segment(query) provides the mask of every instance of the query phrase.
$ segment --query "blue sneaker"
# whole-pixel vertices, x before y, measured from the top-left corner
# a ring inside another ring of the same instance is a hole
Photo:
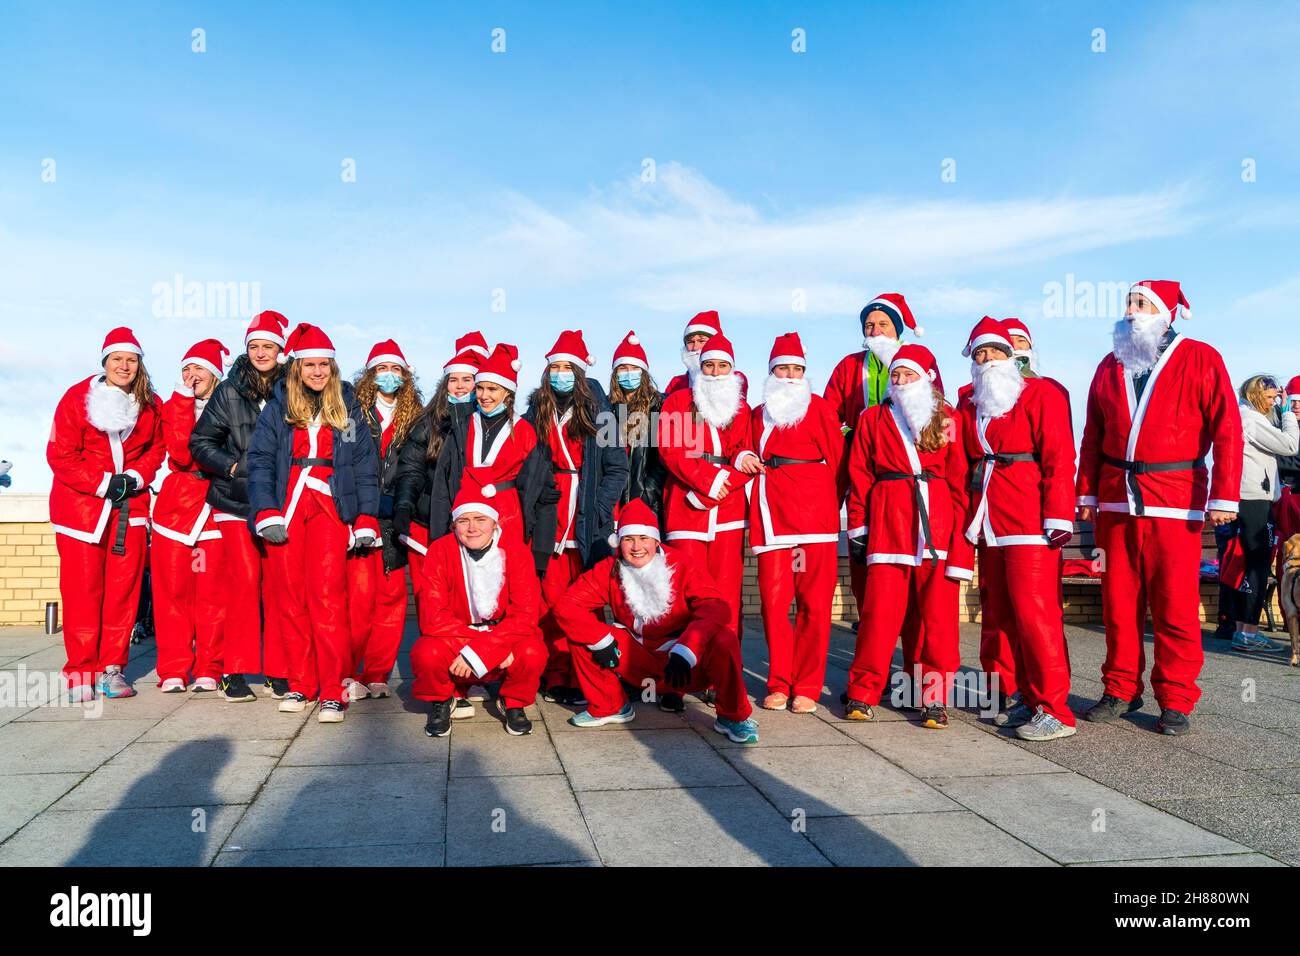
[[[1278,646],[1271,640],[1263,637],[1257,633],[1253,634],[1239,631],[1234,633],[1231,643],[1233,649],[1246,652],[1270,652],[1276,650]]]
[[[101,676],[99,682],[99,691],[105,698],[128,698],[136,695],[136,691],[125,678],[119,666],[109,666]]]
[[[718,715],[712,728],[717,732],[726,735],[731,741],[741,744],[758,744],[758,731],[757,724],[751,719],[734,721]]]
[[[573,726],[583,728],[590,728],[602,726],[606,724],[622,724],[631,722],[635,716],[635,710],[631,701],[625,701],[623,707],[616,713],[601,717],[596,717],[590,714],[589,710],[584,710],[569,718],[568,723]]]

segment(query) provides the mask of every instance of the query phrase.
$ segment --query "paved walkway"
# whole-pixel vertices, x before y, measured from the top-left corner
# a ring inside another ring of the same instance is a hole
[[[281,715],[270,700],[230,705],[210,695],[160,695],[153,685],[153,645],[137,648],[128,671],[141,693],[134,699],[104,704],[103,719],[87,720],[76,708],[0,706],[0,864],[238,865],[283,864],[453,865],[526,864],[1026,865],[1184,864],[1275,865],[1300,863],[1300,673],[1275,659],[1239,658],[1208,637],[1205,693],[1193,736],[1174,740],[1153,734],[1153,706],[1116,726],[1084,725],[1072,740],[1032,746],[1002,735],[970,713],[959,713],[948,732],[928,731],[885,707],[874,724],[846,723],[833,705],[810,717],[758,712],[762,744],[740,748],[711,731],[713,713],[693,699],[684,715],[667,715],[643,703],[633,724],[583,732],[566,725],[567,710],[543,703],[532,709],[536,730],[529,738],[510,738],[484,708],[441,741],[423,736],[423,709],[404,700],[409,686],[398,678],[399,698],[355,704],[342,725],[319,725],[314,714]],[[61,644],[32,629],[0,629],[0,670],[45,675],[62,665]],[[1096,697],[1103,640],[1095,630],[1072,628],[1069,637],[1079,709]],[[852,633],[836,627],[825,701],[837,700],[852,647]],[[766,650],[760,636],[744,641],[752,693],[761,693]],[[964,626],[963,660],[975,662],[976,627]],[[410,675],[404,651],[398,675]]]

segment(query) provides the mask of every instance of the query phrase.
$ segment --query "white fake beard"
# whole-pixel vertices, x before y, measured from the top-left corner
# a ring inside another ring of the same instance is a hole
[[[725,375],[719,376],[701,374],[694,377],[691,384],[693,399],[697,409],[706,422],[718,428],[723,428],[731,422],[738,411],[741,394],[741,387],[739,378],[734,370]]]
[[[1116,322],[1113,334],[1113,355],[1132,375],[1140,375],[1149,371],[1156,363],[1160,355],[1160,344],[1171,322],[1166,316],[1138,313],[1130,318],[1123,318]]]
[[[1001,417],[1013,408],[1025,386],[1025,380],[1013,358],[1001,361],[990,361],[982,365],[972,362],[972,380],[973,388],[972,399],[981,417],[992,419]]]
[[[888,366],[902,344],[900,340],[881,335],[865,337],[862,344],[884,365]]]
[[[634,616],[638,628],[662,618],[673,604],[673,570],[668,564],[664,553],[661,548],[646,566],[637,569],[620,559],[617,564],[620,585],[625,599]]]
[[[689,381],[693,383],[700,371],[701,359],[701,352],[683,348],[681,352],[681,356],[683,364],[687,372]]]
[[[138,403],[133,395],[107,383],[102,379],[96,379],[91,385],[87,393],[86,402],[87,415],[91,424],[100,431],[109,432],[119,432],[134,427],[139,415]]]
[[[807,378],[778,378],[775,374],[770,374],[764,386],[764,421],[778,428],[795,425],[804,418],[810,403],[812,393],[811,384]]]
[[[483,557],[476,561],[466,553],[465,557],[467,575],[473,606],[479,617],[488,618],[494,616],[504,581],[504,552],[496,543],[495,538],[493,545]]]
[[[889,384],[888,396],[902,414],[911,431],[913,442],[918,439],[922,431],[930,422],[937,406],[932,383],[923,378],[904,385]]]

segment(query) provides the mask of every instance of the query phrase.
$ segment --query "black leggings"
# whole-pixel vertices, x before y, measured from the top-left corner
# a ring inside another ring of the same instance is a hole
[[[1238,611],[1242,616],[1240,620],[1249,625],[1258,625],[1262,613],[1272,561],[1272,527],[1269,520],[1273,502],[1258,500],[1244,500],[1239,503],[1238,532],[1245,562],[1245,578]]]

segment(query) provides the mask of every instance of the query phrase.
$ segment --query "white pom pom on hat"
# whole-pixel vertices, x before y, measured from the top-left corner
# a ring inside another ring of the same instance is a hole
[[[498,494],[494,484],[490,484],[483,486],[482,491],[484,497],[491,498]]]
[[[618,548],[619,539],[616,532],[613,532],[607,536],[607,544],[612,548]]]
[[[521,360],[516,359],[511,361],[511,368],[516,371],[520,370],[522,366]]]
[[[912,330],[915,335],[922,338],[925,334],[925,328],[919,325]]]
[[[627,336],[627,343],[634,345],[640,344],[639,337],[634,334]]]

